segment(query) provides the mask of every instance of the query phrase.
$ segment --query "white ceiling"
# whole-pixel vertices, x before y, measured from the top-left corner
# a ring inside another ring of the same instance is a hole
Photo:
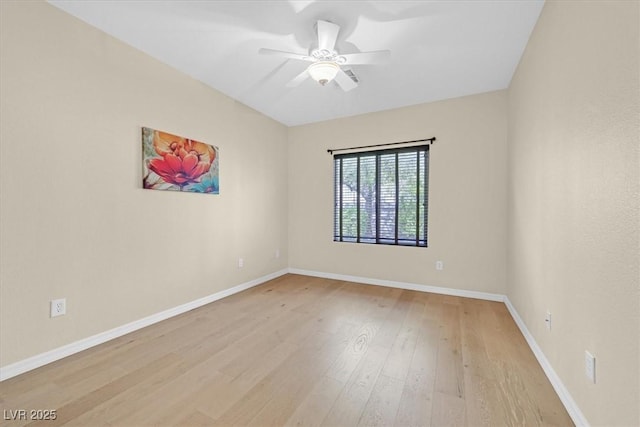
[[[544,0],[398,1],[132,1],[113,1],[50,0],[52,4],[138,49],[273,118],[286,125],[291,126],[501,89],[508,86],[543,5]],[[350,67],[360,81],[359,86],[350,92],[343,92],[333,81],[323,87],[310,78],[294,89],[286,87],[287,82],[304,70],[309,63],[257,54],[262,47],[306,54],[317,40],[314,25],[317,20],[328,20],[341,26],[335,50],[343,54],[387,49],[392,52],[388,63],[381,65],[354,65]]]

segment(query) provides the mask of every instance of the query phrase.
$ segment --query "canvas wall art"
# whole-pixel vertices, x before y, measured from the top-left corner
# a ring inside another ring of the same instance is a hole
[[[217,147],[201,142],[149,128],[142,127],[143,188],[147,189],[219,194],[219,151]]]

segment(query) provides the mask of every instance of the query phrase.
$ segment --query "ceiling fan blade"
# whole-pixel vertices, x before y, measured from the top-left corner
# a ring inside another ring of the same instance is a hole
[[[368,64],[376,64],[385,63],[389,59],[391,52],[388,50],[383,50],[379,51],[375,51],[341,55],[341,56],[345,58],[346,60],[345,64],[351,65]]]
[[[338,73],[336,75],[335,80],[340,87],[346,92],[347,92],[353,89],[359,85],[351,79],[342,69],[339,69]]]
[[[313,62],[313,59],[307,55],[292,53],[294,52],[289,52],[271,49],[266,48],[262,48],[257,51],[261,54],[269,55],[273,55],[287,58]]]
[[[325,49],[331,52],[334,50],[337,38],[340,28],[338,25],[325,21],[317,20],[318,48],[321,50]]]
[[[295,77],[285,85],[288,87],[296,87],[298,86],[304,81],[310,77],[308,71],[305,69],[304,71]]]

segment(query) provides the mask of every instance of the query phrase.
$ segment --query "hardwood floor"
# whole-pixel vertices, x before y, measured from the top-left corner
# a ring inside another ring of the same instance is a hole
[[[285,426],[294,425],[317,426],[396,425],[400,426],[491,425],[574,425],[507,311],[504,304],[288,274],[257,287],[143,329],[0,383],[0,404],[6,419],[18,409],[56,409],[57,419],[48,421],[20,420],[0,420],[1,425],[137,426],[156,425],[197,426]]]

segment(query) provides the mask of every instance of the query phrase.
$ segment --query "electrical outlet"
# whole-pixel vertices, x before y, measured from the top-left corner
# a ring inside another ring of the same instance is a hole
[[[275,253],[275,257],[276,259],[280,258],[280,250],[278,249],[276,249]]]
[[[61,316],[65,314],[66,314],[66,300],[67,299],[64,298],[60,299],[50,300],[50,317],[54,317]]]
[[[596,384],[596,371],[595,373],[596,368],[595,363],[596,363],[595,358],[590,352],[585,350],[585,372],[586,376],[590,379],[592,383]]]
[[[436,261],[436,270],[440,271],[443,270],[444,266],[443,261]]]
[[[548,309],[546,312],[545,320],[546,326],[549,331],[551,331],[551,322],[552,316],[551,318],[551,313]]]
[[[239,258],[238,261],[238,268],[243,268],[244,264],[244,262],[243,258]]]

